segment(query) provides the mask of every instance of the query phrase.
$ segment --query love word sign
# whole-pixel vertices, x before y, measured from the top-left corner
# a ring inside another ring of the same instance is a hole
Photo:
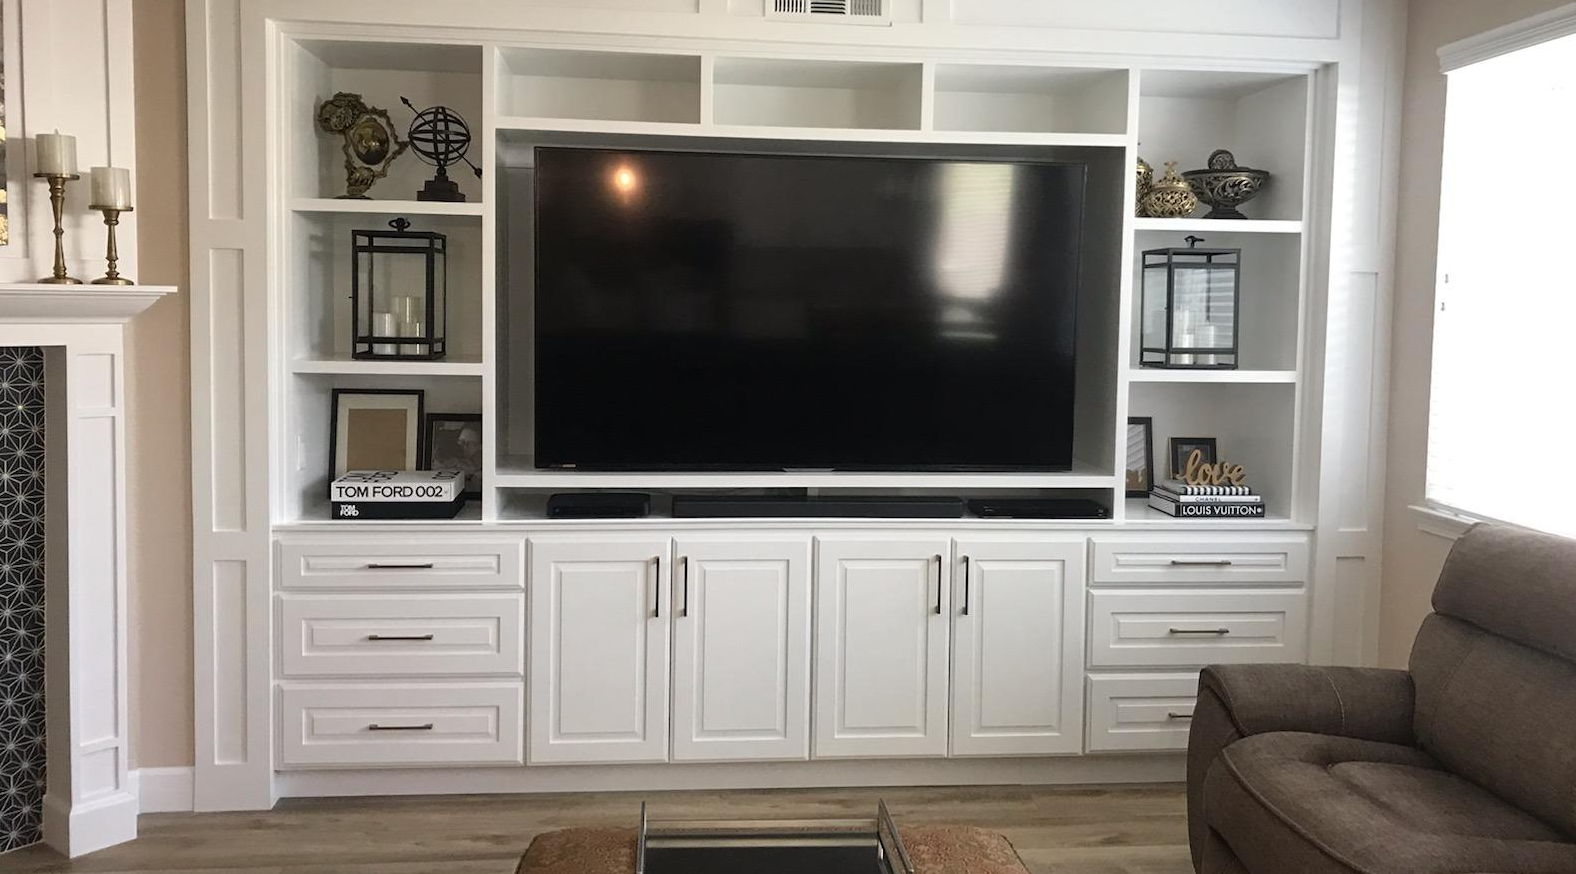
[[[1242,465],[1223,461],[1215,463],[1205,463],[1202,450],[1196,449],[1188,456],[1181,479],[1185,484],[1195,486],[1245,486],[1246,473]]]

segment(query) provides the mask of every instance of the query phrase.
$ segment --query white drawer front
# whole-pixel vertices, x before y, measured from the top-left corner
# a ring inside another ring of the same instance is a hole
[[[411,594],[389,595],[280,595],[282,666],[285,677],[358,676],[420,676],[454,674],[494,674],[523,675],[523,594]]]
[[[1139,540],[1093,537],[1093,560],[1090,571],[1092,584],[1119,585],[1218,584],[1243,583],[1247,584],[1302,583],[1307,580],[1308,558],[1308,541],[1301,537],[1238,539]]]
[[[432,538],[424,540],[407,536],[326,540],[281,540],[281,587],[288,589],[369,589],[524,588],[524,538]]]
[[[1307,645],[1307,600],[1305,591],[1243,590],[1121,590],[1092,592],[1089,667],[1184,666],[1238,663],[1293,663],[1305,661]]]
[[[1197,672],[1186,673],[1093,675],[1088,678],[1088,729],[1087,748],[1089,752],[1166,751],[1186,750],[1199,679]]]
[[[461,684],[406,684],[386,686],[342,686],[286,684],[280,685],[281,738],[280,763],[286,767],[347,766],[483,765],[523,763],[522,718],[523,683],[515,682]]]

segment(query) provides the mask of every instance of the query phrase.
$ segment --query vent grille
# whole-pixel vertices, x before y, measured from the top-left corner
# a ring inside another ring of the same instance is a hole
[[[766,17],[770,19],[797,21],[877,25],[887,25],[891,23],[887,6],[888,0],[768,0]]]

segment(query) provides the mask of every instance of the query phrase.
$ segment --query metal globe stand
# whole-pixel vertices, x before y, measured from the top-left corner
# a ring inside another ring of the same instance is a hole
[[[436,167],[436,173],[416,195],[418,201],[465,202],[467,198],[447,172],[447,167],[462,161],[471,166],[479,178],[482,172],[466,158],[471,141],[471,134],[467,124],[457,113],[447,107],[435,106],[418,112],[408,99],[401,97],[402,102],[417,114],[408,131],[409,146],[421,160]]]

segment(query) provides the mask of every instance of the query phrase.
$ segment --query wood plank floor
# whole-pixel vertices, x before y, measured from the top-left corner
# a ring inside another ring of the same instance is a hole
[[[239,874],[510,874],[531,838],[539,832],[576,825],[635,825],[641,799],[650,802],[654,815],[671,818],[866,815],[884,797],[898,822],[977,825],[999,831],[1012,841],[1034,874],[1191,874],[1182,786],[1106,787],[1002,787],[464,796],[357,799],[292,799],[265,813],[166,814],[142,816],[137,841],[68,862],[41,845],[0,857],[0,870],[13,874],[52,872]]]

